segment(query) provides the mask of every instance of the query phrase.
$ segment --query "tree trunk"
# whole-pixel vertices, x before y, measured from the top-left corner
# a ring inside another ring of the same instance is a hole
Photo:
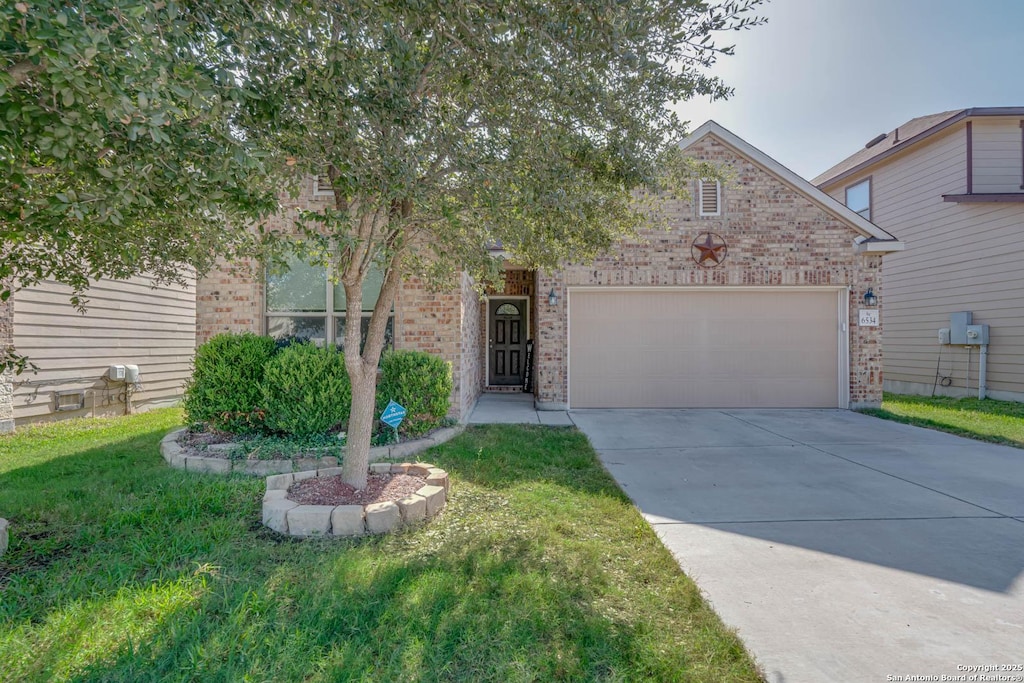
[[[361,367],[357,373],[350,372],[352,395],[352,406],[348,426],[344,456],[342,460],[342,480],[358,489],[366,488],[369,463],[369,454],[373,424],[375,419],[375,399],[377,379],[376,367],[367,372]]]

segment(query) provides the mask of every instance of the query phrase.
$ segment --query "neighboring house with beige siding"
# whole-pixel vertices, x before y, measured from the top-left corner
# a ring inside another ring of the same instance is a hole
[[[994,398],[1024,400],[1024,240],[1024,106],[954,110],[913,119],[869,144],[812,181],[815,185],[907,243],[907,251],[887,256],[884,268],[885,290],[879,304],[885,315],[885,388],[894,392],[961,396],[979,393],[979,346],[940,345],[939,329],[950,327],[950,313],[971,311],[974,324],[988,324],[990,332],[986,374],[987,394]]]
[[[96,281],[85,294],[87,301],[84,315],[70,304],[71,289],[50,280],[16,291],[0,314],[10,331],[8,341],[38,367],[38,371],[7,377],[0,388],[0,430],[13,427],[12,421],[17,424],[73,417],[115,415],[170,404],[180,399],[186,379],[190,376],[195,347],[195,286],[155,285],[152,279],[144,276],[122,281]],[[110,366],[138,366],[139,377],[111,378]],[[9,409],[5,414],[4,398],[9,398]]]

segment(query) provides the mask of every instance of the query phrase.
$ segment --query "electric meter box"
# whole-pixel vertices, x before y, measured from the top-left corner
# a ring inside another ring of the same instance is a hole
[[[115,381],[125,381],[126,369],[124,365],[110,365],[108,372],[108,379]]]
[[[940,328],[938,331],[938,335],[939,343],[945,345],[950,344],[950,328]]]
[[[124,381],[130,384],[138,382],[140,371],[138,365],[124,365],[125,372]]]
[[[985,324],[980,325],[968,325],[966,332],[967,340],[966,345],[989,345],[989,325]]]

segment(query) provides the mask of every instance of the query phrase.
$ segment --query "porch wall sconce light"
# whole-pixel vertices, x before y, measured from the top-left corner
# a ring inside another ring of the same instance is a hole
[[[869,287],[865,293],[863,297],[864,304],[869,307],[873,307],[877,305],[878,301],[877,296],[873,293],[873,288]]]
[[[548,301],[549,305],[553,307],[558,305],[558,295],[553,287],[548,294]]]

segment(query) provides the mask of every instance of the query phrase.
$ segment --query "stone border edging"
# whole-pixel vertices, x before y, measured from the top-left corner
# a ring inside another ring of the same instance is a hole
[[[348,537],[387,533],[400,527],[418,524],[434,517],[444,508],[449,490],[449,476],[444,470],[427,463],[375,463],[370,466],[370,473],[407,474],[426,477],[426,484],[414,493],[396,502],[385,502],[362,505],[302,505],[287,498],[288,489],[294,483],[315,477],[340,476],[342,468],[337,467],[268,476],[262,507],[262,521],[265,526],[282,534],[298,537]]]
[[[0,557],[4,554],[8,548],[9,538],[8,528],[9,526],[8,520],[0,517]]]
[[[163,458],[171,467],[193,472],[220,474],[240,473],[255,476],[263,476],[301,472],[316,471],[326,465],[330,468],[339,464],[336,457],[326,456],[318,460],[307,458],[292,460],[237,460],[184,454],[184,449],[178,442],[178,438],[186,429],[180,428],[169,433],[161,440],[160,451]],[[388,458],[406,458],[434,446],[447,442],[464,431],[465,425],[460,424],[435,431],[428,437],[402,443],[370,448],[369,459],[371,463]]]

